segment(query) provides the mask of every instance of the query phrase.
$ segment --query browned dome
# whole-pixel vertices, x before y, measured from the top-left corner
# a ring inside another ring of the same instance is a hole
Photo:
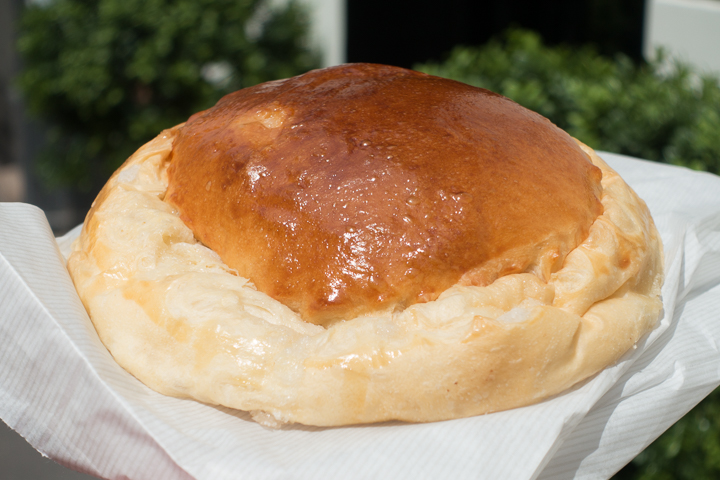
[[[570,137],[544,118],[497,94],[457,82],[399,68],[368,64],[351,64],[311,72],[290,79],[266,83],[227,95],[215,107],[192,116],[178,134],[173,147],[166,201],[176,206],[196,237],[219,254],[224,262],[255,283],[257,288],[299,312],[306,321],[322,324],[379,310],[398,308],[433,299],[455,283],[486,285],[505,274],[530,271],[543,278],[560,267],[566,254],[585,238],[594,219],[600,214],[600,172]]]

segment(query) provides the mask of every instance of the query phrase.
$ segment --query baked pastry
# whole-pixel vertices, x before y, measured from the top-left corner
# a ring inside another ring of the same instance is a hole
[[[662,245],[646,205],[596,154],[542,117],[501,96],[460,83],[394,67],[358,64],[313,71],[299,77],[258,85],[226,96],[214,107],[165,132],[139,150],[113,175],[94,203],[67,266],[103,343],[123,367],[157,392],[250,411],[256,420],[271,425],[293,422],[324,426],[392,420],[431,421],[469,416],[526,405],[557,394],[615,362],[656,324],[661,309]]]

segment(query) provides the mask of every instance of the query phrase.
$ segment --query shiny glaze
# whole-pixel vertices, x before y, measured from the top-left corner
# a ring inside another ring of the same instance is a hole
[[[173,147],[166,200],[177,207],[195,235],[241,275],[250,278],[260,290],[298,311],[306,321],[320,324],[388,308],[402,308],[415,302],[431,300],[456,282],[485,285],[504,274],[531,270],[542,276],[560,267],[563,257],[585,237],[594,219],[601,213],[599,173],[572,139],[544,118],[494,93],[455,82],[393,67],[365,64],[352,64],[313,72],[286,80],[266,83],[230,94],[211,109],[193,116],[179,132]]]

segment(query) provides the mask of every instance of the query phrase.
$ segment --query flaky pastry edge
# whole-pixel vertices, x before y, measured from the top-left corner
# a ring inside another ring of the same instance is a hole
[[[465,417],[528,405],[561,392],[614,363],[656,324],[662,309],[663,254],[660,238],[647,207],[628,185],[587,146],[579,145],[602,172],[604,212],[593,224],[585,241],[571,252],[546,284],[530,273],[506,275],[487,287],[453,286],[432,302],[413,305],[400,312],[366,315],[325,328],[303,322],[297,314],[257,290],[199,242],[163,198],[167,187],[167,167],[177,127],[167,130],[137,151],[110,179],[94,203],[67,263],[70,275],[102,341],[119,364],[145,384],[159,393],[249,411],[258,422],[273,426],[295,422],[309,425],[330,426],[397,420],[423,422]]]

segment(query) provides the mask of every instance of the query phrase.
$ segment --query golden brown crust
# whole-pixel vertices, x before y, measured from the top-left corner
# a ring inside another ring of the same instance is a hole
[[[193,116],[178,132],[172,153],[167,201],[178,209],[197,237],[261,290],[301,314],[304,319],[318,325],[384,309],[400,310],[419,301],[430,301],[459,281],[465,285],[488,285],[501,275],[530,271],[546,279],[559,268],[568,252],[582,241],[600,212],[600,172],[571,138],[544,118],[494,93],[455,82],[393,67],[359,64],[314,71],[298,77],[245,89],[223,98],[216,107]]]

